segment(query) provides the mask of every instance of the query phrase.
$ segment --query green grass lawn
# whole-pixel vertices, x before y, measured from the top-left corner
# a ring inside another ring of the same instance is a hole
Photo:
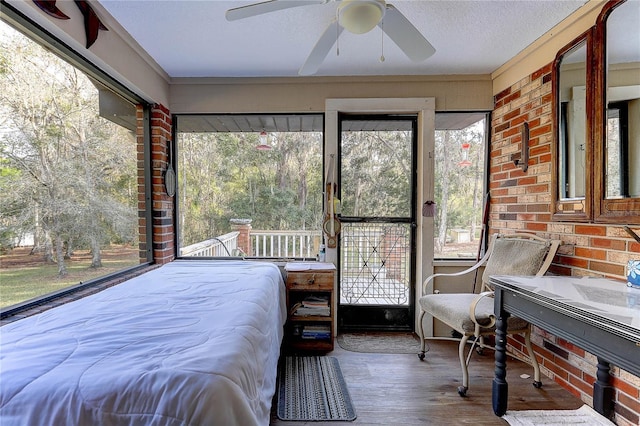
[[[86,258],[66,262],[68,275],[62,278],[57,277],[58,269],[56,264],[45,264],[38,266],[29,266],[6,268],[0,269],[0,309],[68,287],[139,264],[137,250],[116,257],[102,260],[103,268],[90,268],[90,259]]]

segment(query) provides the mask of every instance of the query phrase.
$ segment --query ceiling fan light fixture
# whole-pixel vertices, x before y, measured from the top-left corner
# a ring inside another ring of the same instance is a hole
[[[338,20],[340,25],[349,32],[356,34],[363,34],[370,31],[382,20],[386,8],[386,4],[384,0],[343,0],[338,7]]]

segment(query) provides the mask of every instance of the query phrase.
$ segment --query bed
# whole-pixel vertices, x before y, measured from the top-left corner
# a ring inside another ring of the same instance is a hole
[[[3,426],[24,425],[268,425],[286,313],[285,288],[280,270],[274,264],[263,262],[178,260],[98,293],[4,326],[0,330],[0,422]]]

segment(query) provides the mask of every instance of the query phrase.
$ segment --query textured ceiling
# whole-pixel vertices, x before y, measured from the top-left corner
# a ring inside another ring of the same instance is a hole
[[[293,8],[231,22],[225,19],[225,10],[253,3],[248,1],[138,0],[98,0],[102,5],[171,77],[298,76],[298,70],[329,23],[335,18],[337,2]],[[339,39],[339,56],[334,46],[316,74],[321,76],[490,74],[586,2],[583,0],[485,0],[415,1],[397,0],[390,2],[412,22],[421,33],[436,48],[436,53],[425,61],[417,63],[411,62],[394,43],[377,28],[366,34],[356,35],[344,31]],[[384,63],[379,61],[382,51],[385,58]]]

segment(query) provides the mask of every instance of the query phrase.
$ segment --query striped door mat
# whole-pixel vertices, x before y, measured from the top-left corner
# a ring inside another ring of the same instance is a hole
[[[325,356],[287,356],[280,364],[278,375],[277,417],[282,420],[313,421],[325,420],[352,421],[357,417],[344,379],[337,358]]]

